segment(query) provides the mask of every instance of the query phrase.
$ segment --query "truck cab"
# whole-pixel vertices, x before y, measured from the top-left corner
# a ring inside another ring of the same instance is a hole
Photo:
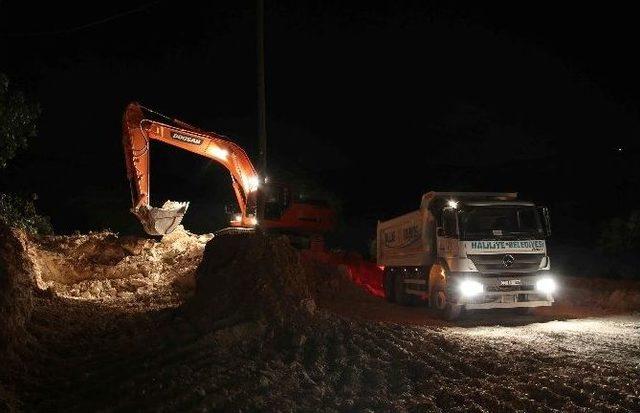
[[[548,210],[533,203],[518,200],[516,193],[429,192],[423,196],[420,211],[379,224],[379,232],[378,263],[385,265],[385,287],[391,299],[403,303],[411,302],[413,297],[428,300],[431,307],[443,313],[449,318],[455,318],[464,310],[475,310],[497,308],[519,308],[521,312],[534,307],[553,305],[556,282],[550,271],[551,265],[546,243],[551,231]],[[396,250],[381,238],[386,235],[387,239],[407,233],[406,228],[412,225],[416,228],[416,247],[411,251],[406,248]]]

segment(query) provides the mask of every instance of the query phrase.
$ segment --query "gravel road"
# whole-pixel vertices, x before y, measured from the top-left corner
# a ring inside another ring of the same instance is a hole
[[[48,303],[46,313],[36,314],[35,323],[45,322],[35,332],[47,349],[39,355],[37,375],[29,374],[17,388],[26,410],[88,410],[121,411],[133,409],[151,411],[440,411],[638,411],[640,407],[640,315],[616,315],[538,322],[537,316],[513,318],[508,314],[483,314],[458,325],[391,323],[338,316],[321,310],[306,330],[273,335],[268,326],[246,323],[213,331],[200,327],[168,311],[152,313],[124,313],[80,302],[60,307]],[[379,302],[393,311],[396,305]],[[63,311],[55,322],[51,316]]]

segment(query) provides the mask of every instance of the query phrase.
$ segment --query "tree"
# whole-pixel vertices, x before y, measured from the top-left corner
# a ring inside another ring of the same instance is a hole
[[[614,218],[606,222],[602,228],[599,243],[603,251],[610,254],[622,254],[637,251],[640,247],[640,210],[636,210],[631,212],[628,218]]]
[[[36,135],[36,121],[40,112],[38,105],[28,101],[20,91],[14,91],[9,88],[9,80],[4,74],[0,73],[0,169],[6,168],[8,162],[15,157],[18,152],[26,148],[29,140]],[[7,194],[0,192],[0,222],[13,227],[18,228],[34,233],[46,234],[53,232],[48,218],[40,215],[36,211],[35,207],[31,201],[12,194]]]
[[[6,75],[0,73],[0,169],[5,168],[8,162],[15,157],[19,151],[26,148],[29,139],[35,137],[36,133],[36,121],[39,115],[40,110],[38,105],[27,100],[22,92],[13,90],[9,86],[9,81]]]

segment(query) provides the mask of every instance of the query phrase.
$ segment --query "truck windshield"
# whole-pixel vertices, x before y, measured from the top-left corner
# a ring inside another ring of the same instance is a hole
[[[535,207],[525,206],[467,206],[459,212],[459,218],[461,237],[465,239],[477,239],[491,237],[506,237],[517,238],[524,237],[543,236],[544,232],[539,215]]]

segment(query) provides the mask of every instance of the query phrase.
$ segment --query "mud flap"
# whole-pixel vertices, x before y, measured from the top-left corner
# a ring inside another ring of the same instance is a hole
[[[165,235],[174,231],[181,222],[188,208],[189,202],[177,202],[167,201],[161,208],[153,207],[142,207],[137,210],[133,211],[140,221],[146,233],[150,235]]]

